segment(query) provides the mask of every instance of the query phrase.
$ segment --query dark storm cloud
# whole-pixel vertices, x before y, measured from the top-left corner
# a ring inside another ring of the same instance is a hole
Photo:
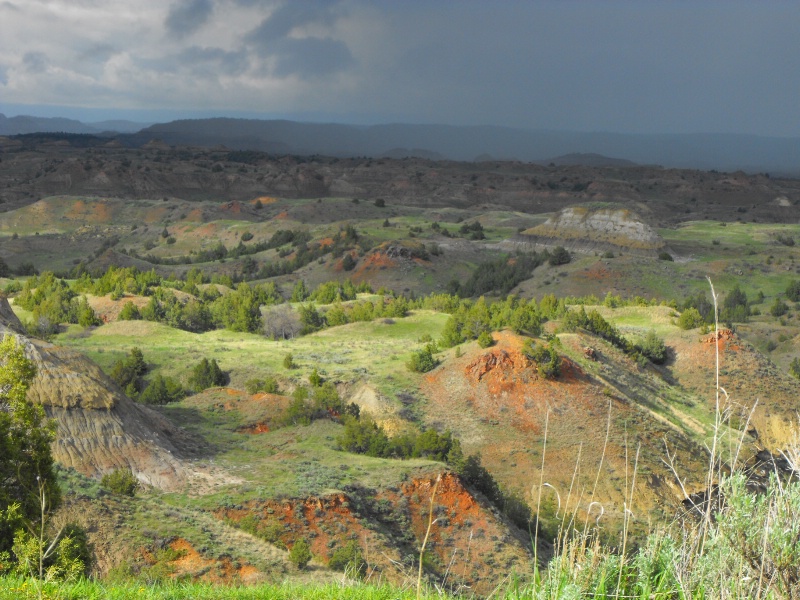
[[[330,25],[341,16],[337,10],[339,2],[317,1],[315,2],[288,2],[279,6],[254,29],[246,35],[245,40],[256,50],[263,55],[274,60],[273,74],[279,77],[298,76],[302,78],[319,77],[343,70],[354,64],[354,58],[349,48],[344,42],[327,37],[289,37],[294,30],[310,25]]]
[[[735,0],[673,0],[658,2],[635,0],[435,0],[136,0],[0,0],[0,64],[6,66],[0,103],[124,106],[131,109],[209,110],[219,114],[244,113],[362,123],[399,122],[502,125],[529,128],[632,132],[743,132],[773,135],[800,135],[797,105],[800,91],[800,2]]]
[[[325,24],[329,25],[338,17],[336,9],[340,2],[333,0],[313,0],[305,2],[290,1],[279,5],[268,17],[263,20],[259,26],[248,35],[248,39],[257,43],[268,43],[272,40],[285,37],[295,28],[310,24]]]
[[[195,32],[207,22],[213,11],[213,4],[211,0],[180,0],[171,7],[165,22],[165,26],[170,33],[179,36],[184,36]]]

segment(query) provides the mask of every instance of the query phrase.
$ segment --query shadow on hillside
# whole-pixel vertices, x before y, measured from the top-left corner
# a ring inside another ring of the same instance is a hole
[[[660,365],[651,364],[651,366],[659,375],[664,382],[671,386],[678,386],[679,382],[673,371],[676,362],[677,356],[674,350],[668,347],[667,349],[666,360]]]
[[[214,457],[224,451],[223,445],[216,441],[209,439],[208,435],[209,425],[203,411],[196,408],[174,405],[151,407],[156,410],[173,424],[178,431],[177,435],[170,436],[170,440],[180,452],[180,458],[187,459],[198,459]]]

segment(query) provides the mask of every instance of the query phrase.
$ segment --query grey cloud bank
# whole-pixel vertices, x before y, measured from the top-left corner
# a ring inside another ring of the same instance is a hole
[[[723,132],[781,136],[800,136],[797,102],[800,90],[800,2],[649,2],[521,1],[383,2],[364,0],[270,2],[266,0],[97,1],[93,0],[8,0],[0,4],[0,113],[70,116],[90,120],[121,117],[147,121],[215,115],[363,123],[399,122],[471,125],[486,124],[535,129],[645,133]]]

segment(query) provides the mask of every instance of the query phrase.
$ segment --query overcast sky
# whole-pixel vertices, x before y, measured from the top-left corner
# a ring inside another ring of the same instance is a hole
[[[695,1],[392,0],[0,0],[0,113],[74,117],[89,121],[117,117],[143,121],[218,115],[361,123],[385,122],[506,125],[512,127],[648,133],[729,132],[800,137],[800,1]]]

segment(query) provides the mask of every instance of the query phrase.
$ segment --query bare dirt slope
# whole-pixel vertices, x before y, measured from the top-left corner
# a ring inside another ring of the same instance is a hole
[[[780,452],[796,441],[796,432],[800,407],[797,381],[782,370],[745,340],[729,329],[721,329],[716,339],[714,333],[700,335],[697,330],[670,337],[669,343],[673,346],[676,356],[672,370],[677,384],[694,393],[697,398],[704,398],[710,412],[716,401],[714,373],[716,366],[715,338],[719,349],[721,395],[720,402],[723,410],[733,415],[735,419],[743,424],[749,419],[748,428],[757,439],[758,446],[774,453]]]
[[[522,339],[510,333],[495,334],[496,346],[486,350],[475,348],[431,373],[422,387],[430,401],[425,410],[430,421],[452,429],[462,441],[467,453],[480,452],[485,465],[507,488],[516,491],[535,506],[540,479],[549,486],[542,491],[553,516],[557,508],[556,492],[570,511],[578,507],[582,519],[592,499],[602,503],[607,517],[616,520],[622,515],[630,491],[638,447],[640,449],[634,511],[641,517],[654,510],[669,514],[683,497],[663,462],[665,443],[677,454],[690,487],[700,485],[705,453],[683,431],[649,408],[632,402],[622,391],[599,375],[588,372],[580,363],[563,356],[561,377],[553,380],[540,377],[534,363],[521,353]],[[603,345],[598,358],[600,364],[629,360]],[[579,351],[588,342],[575,335],[563,340]],[[628,373],[636,373],[636,366],[627,364]],[[546,454],[542,473],[542,452]]]
[[[529,570],[532,557],[526,548],[531,541],[488,506],[486,501],[473,495],[454,474],[446,472],[416,478],[383,490],[352,490],[320,497],[249,502],[234,508],[222,508],[216,512],[217,517],[235,523],[254,516],[263,526],[278,527],[281,532],[277,543],[291,547],[300,536],[310,540],[312,553],[321,563],[326,563],[344,538],[356,540],[369,566],[367,574],[371,580],[385,579],[399,585],[408,585],[417,579],[414,564],[421,544],[426,535],[433,496],[433,514],[436,521],[431,529],[427,545],[426,573],[444,580],[451,589],[467,588],[481,595],[491,592],[497,581],[496,571],[525,573]]]

